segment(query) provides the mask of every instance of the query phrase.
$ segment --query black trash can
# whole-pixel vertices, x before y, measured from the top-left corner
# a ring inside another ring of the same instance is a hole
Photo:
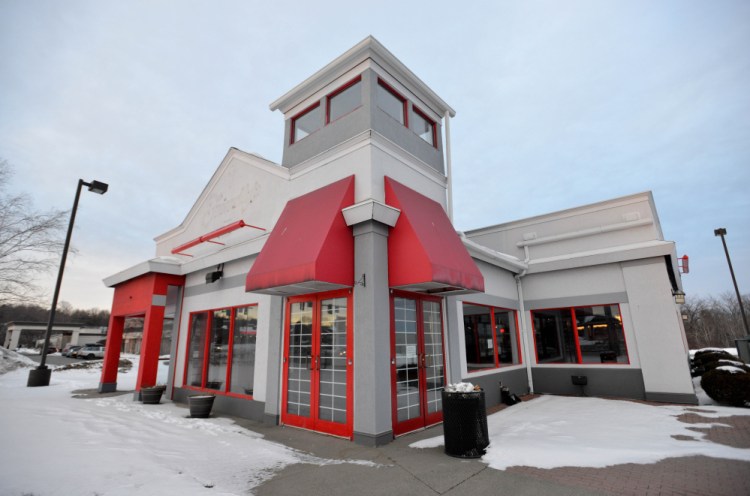
[[[451,456],[462,458],[479,458],[485,454],[485,449],[489,444],[489,440],[484,391],[462,392],[447,392],[443,390],[442,394],[443,414],[443,425],[445,448],[445,453]]]

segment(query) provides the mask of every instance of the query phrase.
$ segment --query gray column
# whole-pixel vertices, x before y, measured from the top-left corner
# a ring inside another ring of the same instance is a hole
[[[283,297],[272,296],[269,303],[268,352],[266,386],[266,396],[264,414],[264,422],[268,424],[278,425],[280,416],[280,404],[281,400],[279,392],[282,379],[282,364],[283,352],[282,348],[283,324]]]
[[[388,443],[393,439],[392,426],[390,349],[390,313],[387,248],[388,226],[373,220],[367,220],[353,226],[355,241],[355,280],[361,281],[354,288],[354,441],[360,444],[374,446]]]

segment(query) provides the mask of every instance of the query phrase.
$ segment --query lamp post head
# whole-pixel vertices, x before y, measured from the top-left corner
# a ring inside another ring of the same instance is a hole
[[[91,183],[83,183],[87,186],[89,191],[102,195],[107,192],[108,188],[108,184],[96,180],[92,180]]]
[[[717,228],[719,229],[715,229],[714,232],[715,236],[722,236],[727,234],[727,232],[725,228]]]
[[[674,299],[676,304],[681,305],[685,304],[685,296],[686,296],[684,292],[679,290],[675,290],[677,291],[673,291],[673,293]]]

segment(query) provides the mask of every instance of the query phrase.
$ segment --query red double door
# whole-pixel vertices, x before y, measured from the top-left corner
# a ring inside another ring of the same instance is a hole
[[[352,332],[351,315],[352,299],[350,290],[293,297],[288,298],[286,309],[285,346],[283,360],[282,423],[344,437],[351,438],[353,425],[352,395],[353,375]]]
[[[394,292],[391,299],[391,354],[392,400],[393,409],[392,418],[394,436],[425,427],[442,421],[442,392],[445,382],[445,362],[443,340],[441,299]]]

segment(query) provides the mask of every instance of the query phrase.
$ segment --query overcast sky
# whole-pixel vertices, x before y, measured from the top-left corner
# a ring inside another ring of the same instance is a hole
[[[371,33],[458,112],[451,122],[456,229],[468,230],[652,189],[666,239],[676,241],[678,254],[691,256],[691,273],[682,277],[689,297],[732,291],[731,279],[716,228],[724,227],[741,291],[750,290],[750,1],[687,1],[592,1],[390,2],[379,3],[254,1],[70,1],[0,0],[0,155],[16,169],[11,186],[30,195],[39,209],[70,209],[78,179],[108,181],[111,190],[104,196],[83,193],[72,242],[78,253],[69,259],[60,299],[81,308],[110,308],[112,293],[100,280],[155,255],[153,238],[179,224],[231,146],[281,161],[283,116],[268,109],[270,103]]]

